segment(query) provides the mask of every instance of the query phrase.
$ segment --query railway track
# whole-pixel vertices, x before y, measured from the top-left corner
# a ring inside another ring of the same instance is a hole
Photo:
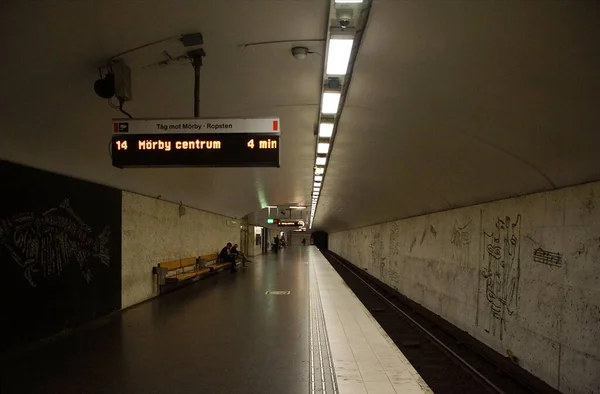
[[[476,394],[483,393],[506,394],[537,393],[560,394],[559,392],[521,368],[508,359],[486,347],[467,334],[406,298],[378,280],[332,252],[323,252],[324,255],[349,287],[370,312],[431,388],[437,394]]]

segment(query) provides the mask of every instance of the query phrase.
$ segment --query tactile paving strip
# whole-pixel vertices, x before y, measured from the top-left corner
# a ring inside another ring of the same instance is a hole
[[[325,321],[317,280],[312,265],[309,266],[310,278],[310,297],[309,310],[310,338],[309,342],[310,350],[310,362],[309,393],[332,393],[337,394],[338,390],[327,332],[326,330]]]

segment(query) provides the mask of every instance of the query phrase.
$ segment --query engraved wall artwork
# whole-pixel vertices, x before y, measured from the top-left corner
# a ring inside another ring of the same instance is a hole
[[[433,238],[437,238],[437,230],[432,226],[434,225],[430,225],[430,230],[431,234],[435,237]]]
[[[399,276],[398,269],[399,271],[398,262],[400,255],[399,241],[400,233],[400,228],[398,222],[393,222],[391,226],[389,240],[389,253],[388,270],[388,274],[392,289],[393,288],[398,290],[399,280]]]
[[[122,191],[85,181],[0,160],[0,176],[3,188],[3,202],[0,206],[0,266],[5,279],[0,291],[5,302],[0,320],[1,352],[31,343],[98,318],[121,308],[122,296]]]
[[[596,207],[595,206],[595,199],[596,201],[595,195],[593,189],[590,192],[589,197],[585,199],[586,200],[582,203],[581,210],[581,216],[582,218],[589,217],[594,211]]]
[[[413,239],[410,246],[410,252],[412,253],[413,250],[415,246],[417,241],[416,238],[416,237],[414,238]]]
[[[562,267],[562,254],[558,253],[547,251],[539,247],[534,250],[533,254],[533,258],[534,262],[556,267]]]
[[[59,275],[70,264],[78,264],[82,275],[88,284],[92,279],[92,273],[87,263],[90,258],[96,258],[106,266],[110,266],[110,255],[107,247],[110,237],[110,229],[107,225],[100,234],[95,236],[90,227],[71,209],[68,198],[57,207],[38,215],[30,212],[18,214],[8,218],[0,218],[0,245],[6,249],[18,265],[22,268],[24,276],[31,286],[36,287],[37,281],[50,276]]]
[[[377,226],[371,229],[371,242],[369,243],[369,247],[371,250],[371,259],[370,263],[371,267],[370,269],[373,273],[377,272],[380,276],[379,279],[383,279],[384,268],[385,266],[384,257],[382,256],[383,246],[383,240],[380,233],[379,226]]]
[[[480,281],[485,281],[485,300],[484,317],[485,331],[495,336],[498,334],[500,339],[503,340],[503,333],[506,329],[506,318],[516,313],[520,278],[521,214],[514,219],[506,215],[503,219],[497,218],[494,229],[490,232],[482,231],[482,264]]]
[[[398,240],[399,242],[399,235],[400,231],[398,222],[393,222],[391,226],[389,241],[389,245],[390,257],[393,260],[400,255],[400,250]]]
[[[470,232],[470,228],[471,220],[461,226],[455,221],[453,225],[453,228],[451,236],[451,242],[454,246],[454,258],[458,261],[460,266],[467,267],[469,264],[469,258],[471,238]]]

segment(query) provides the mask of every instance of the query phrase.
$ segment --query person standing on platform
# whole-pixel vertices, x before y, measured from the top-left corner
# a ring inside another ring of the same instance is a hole
[[[303,237],[302,241],[301,241],[303,246],[307,245],[306,244],[306,239],[304,238]]]
[[[221,251],[219,255],[220,259],[225,262],[229,262],[232,264],[231,267],[231,272],[237,272],[236,265],[235,258],[230,252],[232,245],[231,243],[227,243],[227,244]]]

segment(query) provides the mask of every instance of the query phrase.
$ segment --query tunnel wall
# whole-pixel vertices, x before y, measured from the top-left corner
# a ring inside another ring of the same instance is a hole
[[[184,207],[185,213],[180,217],[179,205],[156,199],[123,191],[123,201],[122,210],[123,220],[122,233],[123,237],[122,264],[122,307],[124,308],[143,301],[157,295],[156,279],[152,272],[152,267],[156,266],[159,262],[200,255],[219,252],[227,242],[240,243],[240,221],[233,223],[231,218],[187,207]]]
[[[121,305],[121,191],[116,189],[7,162],[0,160],[0,188],[2,197],[0,207],[0,264],[2,275],[0,287],[0,351],[8,350],[53,335],[58,332],[71,328],[119,309]]]
[[[329,244],[331,250],[470,334],[503,355],[510,351],[518,358],[521,366],[564,393],[600,393],[600,182],[417,217],[331,234]]]

